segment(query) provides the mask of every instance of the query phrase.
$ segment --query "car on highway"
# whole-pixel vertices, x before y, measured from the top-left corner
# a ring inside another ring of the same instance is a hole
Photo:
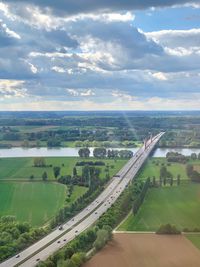
[[[20,257],[19,253],[17,256],[16,254],[16,258],[19,258]]]

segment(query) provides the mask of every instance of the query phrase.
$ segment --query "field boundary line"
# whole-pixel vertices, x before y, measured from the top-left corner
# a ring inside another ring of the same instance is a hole
[[[152,231],[113,231],[114,234],[122,234],[126,233],[131,234],[156,234],[156,232]]]

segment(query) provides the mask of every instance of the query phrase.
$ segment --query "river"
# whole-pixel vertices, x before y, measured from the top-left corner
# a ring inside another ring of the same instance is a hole
[[[30,148],[14,147],[12,148],[0,149],[0,158],[4,158],[25,157],[76,157],[78,156],[78,152],[80,148],[72,148],[68,147],[56,148],[48,148],[44,147],[38,148]],[[154,153],[152,157],[165,157],[167,153],[167,152],[171,151],[178,152],[184,155],[191,155],[191,153],[200,153],[200,149],[180,148],[157,148]],[[139,148],[113,148],[118,150],[125,149],[131,150],[134,154],[138,149]],[[94,148],[92,147],[91,147],[90,146],[91,156]]]

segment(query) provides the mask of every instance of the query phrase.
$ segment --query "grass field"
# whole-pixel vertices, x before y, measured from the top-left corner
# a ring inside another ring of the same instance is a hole
[[[43,173],[46,171],[48,176],[48,180],[54,179],[53,168],[51,167],[43,167],[39,168],[33,166],[33,158],[2,158],[0,161],[0,179],[29,179],[30,175],[34,175],[34,179],[41,179]],[[72,173],[73,168],[77,161],[83,161],[83,159],[76,157],[53,157],[49,158],[45,158],[46,162],[46,165],[61,166],[61,175],[73,174]],[[126,162],[126,160],[119,160],[115,161],[111,159],[104,159],[103,161],[107,164],[115,166],[114,168],[110,168],[110,176],[112,176],[119,171]],[[101,167],[101,171],[102,169],[100,176],[102,179],[105,178],[106,173],[104,172],[105,166]],[[77,167],[78,174],[81,174],[81,167]],[[85,159],[88,161],[95,161],[98,159]],[[61,165],[64,164],[64,166]]]
[[[198,233],[194,233],[196,234],[187,234],[185,235],[196,247],[200,249],[200,234]]]
[[[139,174],[139,178],[142,179],[146,179],[147,177],[151,177],[151,179],[154,175],[157,180],[158,180],[160,176],[160,169],[163,163],[164,163],[168,170],[169,171],[173,174],[174,178],[176,178],[179,173],[181,177],[181,179],[188,179],[186,172],[186,165],[177,163],[171,163],[171,165],[169,166],[167,166],[167,162],[166,158],[151,158],[146,162],[144,166],[141,170]],[[194,162],[195,164],[200,165],[200,161],[199,160]],[[156,164],[158,161],[159,165],[157,166]]]
[[[156,231],[162,223],[163,224],[170,223],[176,225],[181,231],[184,228],[194,229],[195,227],[200,229],[200,184],[189,184],[186,186],[177,186],[161,188],[157,188],[149,189],[145,198],[144,202],[141,207],[137,215],[135,217],[131,212],[127,219],[120,225],[118,230],[139,231]]]
[[[63,185],[54,183],[44,183],[40,182],[36,183],[32,182],[31,183],[21,182],[12,182],[6,183],[0,183],[0,217],[6,215],[12,215],[16,216],[17,220],[22,221],[22,222],[26,221],[30,222],[34,226],[38,226],[43,224],[49,220],[64,204],[66,196],[67,191],[67,187]],[[87,190],[87,188],[75,186],[69,204],[74,201]]]

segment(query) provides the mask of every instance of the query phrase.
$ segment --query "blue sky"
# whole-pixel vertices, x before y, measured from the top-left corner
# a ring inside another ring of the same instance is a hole
[[[67,0],[63,1],[37,0],[9,0],[0,2],[0,110],[177,110],[198,110],[200,105],[200,1],[175,0],[164,1],[152,0],[148,1],[112,0],[108,1],[86,0]]]

